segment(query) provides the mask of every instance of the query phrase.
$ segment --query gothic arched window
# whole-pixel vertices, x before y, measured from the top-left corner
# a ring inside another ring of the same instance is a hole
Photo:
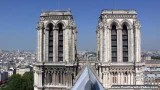
[[[126,25],[123,25],[122,33],[123,43],[123,62],[128,62],[128,30]]]
[[[60,23],[56,26],[58,26],[58,62],[62,62],[63,60],[63,25],[64,24]]]
[[[112,25],[111,34],[111,45],[112,49],[111,47],[112,55],[112,62],[117,62],[117,32],[116,25]]]
[[[48,61],[51,62],[53,61],[53,24],[49,23],[51,24],[48,24],[48,27],[47,27],[49,31],[48,40],[48,51],[49,49],[48,56],[49,54],[48,58]]]

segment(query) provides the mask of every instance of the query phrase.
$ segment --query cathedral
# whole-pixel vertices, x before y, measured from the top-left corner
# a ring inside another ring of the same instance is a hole
[[[103,84],[103,86],[107,88],[111,88],[112,85],[123,85],[121,84],[128,85],[134,85],[143,84],[143,68],[144,64],[141,60],[141,49],[140,44],[141,46],[140,31],[140,26],[139,22],[137,18],[137,14],[135,10],[103,10],[99,18],[97,33],[97,53],[99,62],[98,69],[98,74],[100,79]]]
[[[80,61],[77,56],[76,41],[77,43],[77,29],[71,11],[68,10],[64,11],[60,11],[56,10],[54,11],[45,11],[41,13],[39,21],[37,27],[37,38],[38,42],[37,51],[37,61],[34,67],[34,90],[109,90],[119,90],[113,88],[123,88],[120,86],[133,86],[144,85],[144,77],[143,73],[144,69],[144,63],[141,59],[141,29],[140,31],[141,26],[138,20],[137,16],[137,12],[134,10],[102,10],[99,18],[96,32],[97,38],[97,58],[96,63],[91,63],[87,60],[85,65],[82,65]]]

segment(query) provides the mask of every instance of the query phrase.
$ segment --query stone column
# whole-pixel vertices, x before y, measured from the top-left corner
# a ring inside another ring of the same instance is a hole
[[[110,86],[114,85],[113,84],[113,75],[111,71],[110,76]]]
[[[55,85],[55,71],[53,71],[52,76],[52,85]]]
[[[108,72],[106,72],[106,86],[105,87],[109,86],[108,85],[108,79],[109,81],[108,76]]]
[[[72,31],[72,48],[71,46],[72,50],[72,60],[75,61],[75,53],[76,55],[75,50],[75,43],[76,45],[75,40],[74,31]]]
[[[58,34],[58,29],[53,29],[53,62],[56,62],[58,60],[56,59],[56,48],[58,48],[58,47],[56,47],[56,43],[58,43],[58,39],[56,40],[56,36],[57,36],[56,34]],[[57,38],[58,38],[58,37]]]
[[[133,72],[131,72],[131,84],[132,86],[134,82],[133,79],[134,79],[133,76]]]
[[[140,62],[141,58],[141,43],[140,38],[141,40],[140,35],[140,28],[137,24],[135,27],[135,34],[134,32],[135,36],[135,56],[136,62]]]
[[[44,30],[41,29],[37,32],[39,32],[39,61],[42,62],[43,60],[43,32],[42,31]]]
[[[34,73],[34,85],[38,86],[36,85],[39,85],[37,83],[38,79],[37,76],[38,78],[37,70],[35,70]]]
[[[122,71],[121,76],[121,85],[125,84],[124,83],[124,73]]]
[[[41,30],[37,29],[37,45],[38,43],[37,48],[37,61],[40,62],[40,46],[41,48],[40,41],[40,31]]]
[[[134,53],[134,40],[133,33],[133,29],[128,29],[128,60],[129,62],[133,62],[134,60],[133,61]]]
[[[64,59],[63,57],[63,62],[69,62],[69,38],[68,33],[69,35],[69,28],[67,27],[63,32],[63,41],[64,39],[63,44],[63,53],[64,51],[63,55]]]
[[[68,83],[70,88],[71,84],[71,82],[70,84],[71,80],[70,75],[71,77],[70,73],[70,71],[68,75],[69,78]]]
[[[130,85],[130,73],[128,71],[128,85]]]
[[[61,70],[61,78],[60,76],[61,80],[61,85],[63,85],[63,72]]]
[[[103,79],[104,87],[106,87],[106,73],[104,71],[103,75]]]
[[[123,52],[122,39],[122,30],[123,29],[119,28],[117,30],[117,62],[123,62],[123,55],[122,57]]]
[[[106,87],[104,88],[107,88],[109,84],[109,75],[107,70],[106,75]]]
[[[66,81],[65,81],[67,88],[69,86],[68,83],[68,71],[66,74]]]
[[[63,77],[63,85],[66,86],[66,82],[65,84],[66,80],[66,74],[64,70]]]
[[[38,86],[42,86],[42,71],[39,71],[38,74],[38,84],[37,82]]]
[[[97,53],[96,51],[97,55],[97,60],[100,61],[99,59],[100,57],[100,52],[99,54],[100,48],[99,49],[100,45],[99,39],[100,41],[99,37],[100,37],[99,33],[99,29],[97,30],[96,31],[96,45],[97,43],[96,49]]]
[[[141,63],[141,36],[140,27],[138,31],[139,37],[139,41],[138,39],[139,43],[139,46],[138,53],[139,51],[138,58]]]
[[[120,85],[120,78],[121,80],[120,76],[120,72],[118,72],[118,76],[117,80],[118,78],[118,83],[116,84]]]
[[[104,52],[103,58],[104,56],[103,60],[106,62],[110,61],[109,60],[109,48],[110,50],[109,43],[108,42],[110,37],[109,34],[110,33],[108,27],[106,26],[104,26],[104,30],[103,37],[104,35],[103,40],[104,40],[103,45],[103,51],[104,49],[103,54]]]
[[[76,48],[77,42],[77,32],[75,27],[75,30],[73,32],[73,49],[74,47],[73,52],[73,60],[75,60],[75,56],[76,52],[75,53],[77,46]]]
[[[104,54],[103,57],[103,61],[106,62],[107,62],[108,58],[108,56],[107,51],[108,53],[107,48],[108,48],[107,43],[107,29],[106,26],[103,32],[103,37],[104,35],[103,40],[103,49],[102,49]]]
[[[74,49],[70,47],[72,47],[71,41],[72,43],[72,35],[71,37],[72,30],[70,26],[70,29],[68,31],[68,61],[71,62],[72,62],[72,49]]]
[[[103,42],[103,29],[101,28],[99,29],[100,35],[100,40],[99,38],[100,42],[100,60],[102,63],[103,59],[103,45],[104,47]]]
[[[73,44],[74,40],[74,32],[73,34],[74,29],[72,28],[70,31],[70,46],[69,44],[70,48],[69,51],[70,49],[69,53],[70,51],[70,58],[71,62],[76,61],[73,59],[75,55],[74,54],[75,47],[74,46],[74,42]]]
[[[109,29],[108,38],[108,49],[109,47],[108,54],[108,58],[110,62],[112,60],[112,56],[111,52],[112,54],[111,49],[111,29]]]
[[[55,56],[55,61],[58,62],[58,39],[59,35],[58,30],[54,30],[56,31],[54,32],[55,34],[55,38],[54,36],[55,40],[54,42],[55,46],[54,52]]]
[[[55,85],[56,87],[58,80],[57,82],[57,78],[58,74],[57,76],[58,72],[56,70],[55,75]]]
[[[107,29],[106,36],[106,48],[107,46],[106,53],[107,58],[106,56],[107,62],[111,61],[110,60],[110,57],[109,59],[110,55],[110,51],[111,47],[109,41],[111,41],[111,37],[109,28],[107,26],[106,31]]]
[[[49,39],[49,31],[47,30],[45,30],[45,51],[44,49],[45,55],[45,61],[48,61],[48,55],[49,49],[48,51],[48,46],[49,42],[48,44],[49,40],[48,37]]]

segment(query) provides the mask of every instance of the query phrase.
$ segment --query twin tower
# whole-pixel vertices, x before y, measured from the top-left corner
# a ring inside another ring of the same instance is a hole
[[[103,10],[99,18],[98,25],[96,33],[97,33],[97,59],[95,64],[91,64],[95,72],[94,73],[98,76],[98,80],[102,83],[103,87],[107,89],[112,88],[113,85],[143,85],[143,76],[144,64],[141,60],[141,42],[140,25],[137,19],[137,14],[135,10]],[[76,40],[77,29],[72,15],[70,11],[46,11],[41,13],[39,22],[37,28],[38,38],[37,57],[37,61],[34,68],[34,90],[70,90],[76,81],[83,69],[79,61],[81,61],[77,57],[77,53],[76,44],[77,38]]]

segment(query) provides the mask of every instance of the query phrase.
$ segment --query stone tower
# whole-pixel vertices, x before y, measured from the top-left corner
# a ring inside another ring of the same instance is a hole
[[[69,89],[71,88],[76,75],[77,75],[77,69],[76,50],[76,36],[77,32],[76,27],[74,22],[73,17],[70,11],[45,11],[41,13],[37,28],[38,39],[37,58],[37,63],[35,64],[34,71],[34,90],[64,90]]]
[[[105,88],[111,88],[112,85],[138,85],[143,84],[143,72],[144,64],[141,60],[141,41],[140,26],[139,22],[137,18],[137,14],[135,10],[102,10],[102,12],[99,18],[97,33],[97,58],[100,63],[99,62],[98,69],[98,73],[99,77]]]

